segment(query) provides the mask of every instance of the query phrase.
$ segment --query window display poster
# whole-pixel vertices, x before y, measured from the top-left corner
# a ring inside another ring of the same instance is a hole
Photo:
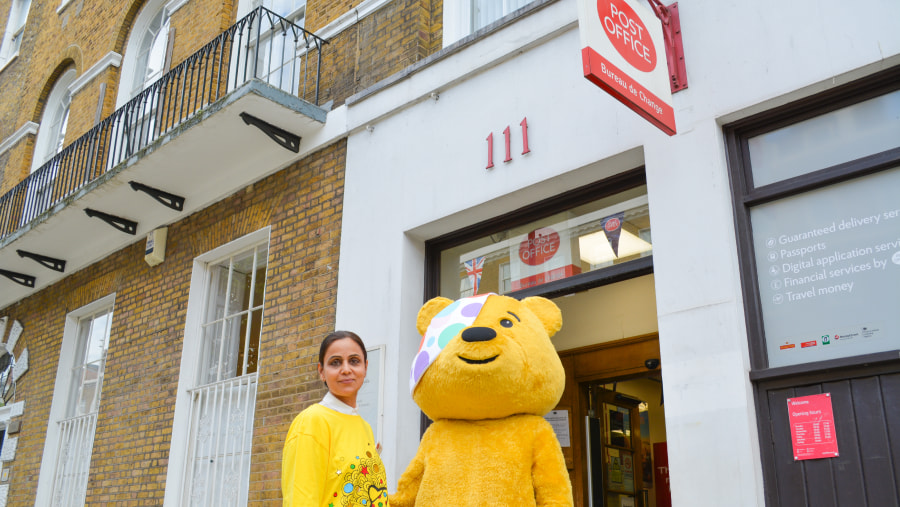
[[[788,414],[795,461],[808,459],[831,458],[839,455],[835,431],[832,401],[829,393],[787,399]]]
[[[900,247],[900,203],[896,191],[900,186],[900,168],[895,168],[751,208],[757,278],[770,368],[898,349],[896,338],[900,330]]]
[[[512,289],[519,290],[549,282],[570,277],[581,272],[581,268],[573,258],[572,239],[571,234],[564,223],[543,227],[532,230],[526,234],[515,237],[510,242],[510,249]]]
[[[667,451],[667,442],[655,442],[653,446],[654,480],[656,485],[655,489],[656,495],[656,507],[672,507],[669,478]]]
[[[571,447],[569,427],[569,411],[560,409],[561,410],[553,410],[543,417],[549,422],[553,429],[560,443],[561,447]]]

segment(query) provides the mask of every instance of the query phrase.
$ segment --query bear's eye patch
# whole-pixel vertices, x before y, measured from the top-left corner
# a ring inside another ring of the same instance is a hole
[[[513,322],[511,320],[507,319],[503,319],[500,321],[500,325],[504,327],[509,328],[513,326]]]

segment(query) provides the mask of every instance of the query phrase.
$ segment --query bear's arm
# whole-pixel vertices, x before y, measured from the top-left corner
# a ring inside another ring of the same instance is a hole
[[[550,424],[541,418],[536,432],[534,444],[534,457],[532,467],[532,475],[535,492],[536,506],[541,507],[573,506],[572,490],[569,476],[559,442]]]
[[[423,447],[424,437],[415,456],[399,479],[397,492],[389,497],[389,502],[392,507],[414,507],[419,488],[421,482],[424,474],[425,465]]]

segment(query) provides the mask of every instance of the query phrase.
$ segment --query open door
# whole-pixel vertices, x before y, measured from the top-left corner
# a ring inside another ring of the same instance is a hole
[[[586,426],[588,465],[589,505],[593,507],[647,507],[641,493],[643,489],[642,479],[643,461],[641,438],[639,407],[643,401],[628,395],[608,390],[596,385],[587,386],[589,403]]]

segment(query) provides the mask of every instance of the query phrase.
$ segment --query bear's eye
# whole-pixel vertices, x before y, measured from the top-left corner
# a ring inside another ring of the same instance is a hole
[[[513,326],[513,322],[511,320],[507,319],[503,319],[500,321],[500,325],[504,327],[509,328]]]

